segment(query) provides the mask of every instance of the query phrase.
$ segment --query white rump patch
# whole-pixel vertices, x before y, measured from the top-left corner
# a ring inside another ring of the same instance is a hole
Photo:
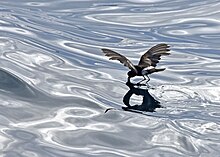
[[[152,66],[150,66],[143,69],[144,70],[150,70],[156,68]]]
[[[154,68],[153,66],[149,66],[149,67],[143,69],[141,73],[143,74],[141,75],[148,75],[148,70],[150,70]]]

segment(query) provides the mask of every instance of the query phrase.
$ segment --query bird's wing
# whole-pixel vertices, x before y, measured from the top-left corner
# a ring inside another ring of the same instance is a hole
[[[136,73],[138,73],[136,68],[134,66],[131,61],[124,56],[118,53],[108,49],[102,49],[102,50],[106,57],[107,55],[109,58],[109,60],[117,60],[119,61],[130,69]]]
[[[142,55],[140,60],[138,66],[144,68],[151,66],[156,67],[157,63],[159,63],[159,61],[161,58],[161,56],[165,55],[169,55],[170,53],[169,54],[170,49],[169,48],[170,46],[166,44],[159,44],[157,45],[156,45],[151,48],[143,55]]]

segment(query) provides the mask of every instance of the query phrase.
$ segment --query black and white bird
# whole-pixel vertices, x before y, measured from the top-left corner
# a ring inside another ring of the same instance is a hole
[[[170,51],[169,47],[170,47],[169,45],[162,43],[163,44],[158,44],[149,49],[147,52],[142,55],[138,64],[139,65],[134,65],[131,61],[124,56],[112,50],[108,49],[102,49],[102,50],[105,55],[109,57],[109,60],[117,60],[119,61],[130,69],[131,70],[127,73],[128,77],[128,81],[130,82],[130,78],[137,76],[142,76],[145,78],[137,84],[141,85],[139,83],[147,79],[146,83],[151,79],[147,76],[155,72],[165,71],[165,68],[156,68],[157,64],[161,58],[161,56],[170,55],[169,51]]]

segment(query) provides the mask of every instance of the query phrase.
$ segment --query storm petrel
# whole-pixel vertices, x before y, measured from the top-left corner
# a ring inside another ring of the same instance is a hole
[[[109,58],[109,60],[117,60],[119,61],[130,69],[131,70],[127,73],[128,77],[128,81],[130,82],[130,78],[133,77],[138,76],[142,76],[145,78],[137,84],[141,85],[139,83],[145,80],[146,80],[146,76],[148,79],[146,83],[151,79],[147,76],[155,72],[165,71],[165,68],[156,68],[157,64],[161,58],[161,56],[169,55],[170,53],[169,54],[170,49],[169,48],[170,46],[166,44],[162,43],[163,44],[158,44],[149,49],[149,50],[142,55],[138,64],[139,65],[134,65],[131,61],[124,56],[116,52],[109,49],[102,49],[102,50],[106,57],[107,55]]]

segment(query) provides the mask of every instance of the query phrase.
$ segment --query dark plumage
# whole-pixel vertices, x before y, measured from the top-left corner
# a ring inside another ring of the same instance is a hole
[[[163,71],[166,69],[164,68],[156,69],[157,64],[161,58],[161,56],[167,55],[171,54],[169,53],[170,49],[169,48],[170,46],[166,44],[158,44],[149,49],[147,52],[142,55],[138,64],[139,65],[133,65],[133,63],[128,59],[124,56],[118,53],[108,49],[102,49],[102,50],[106,57],[107,56],[108,56],[110,60],[118,60],[123,64],[129,68],[131,70],[127,73],[128,75],[128,80],[129,82],[131,77],[139,76],[143,76],[144,78],[144,80],[146,80],[145,76],[147,76],[149,82],[149,78],[148,75],[153,73],[156,72]]]

